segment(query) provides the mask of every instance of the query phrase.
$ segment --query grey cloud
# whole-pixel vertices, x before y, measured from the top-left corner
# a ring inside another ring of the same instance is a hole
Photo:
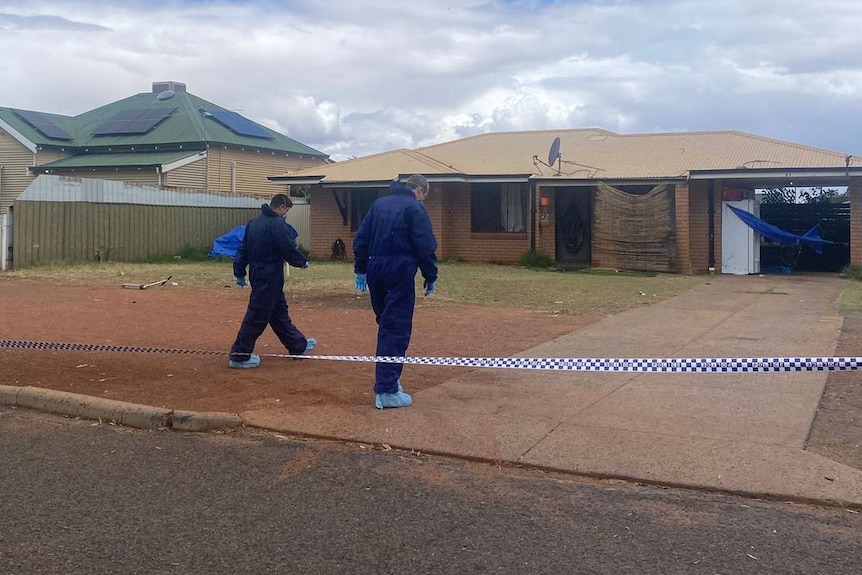
[[[0,12],[0,29],[10,30],[31,31],[39,30],[62,31],[99,32],[103,32],[110,31],[110,28],[95,24],[70,20],[61,16],[43,15],[23,15]]]
[[[699,0],[597,1],[568,2],[473,0],[393,2],[386,0],[362,0],[332,6],[312,0],[257,3],[223,1],[135,0],[128,2],[35,3],[67,25],[95,26],[106,33],[89,35],[86,45],[72,33],[51,51],[34,33],[32,45],[24,34],[0,36],[0,52],[17,54],[5,69],[8,87],[0,86],[0,105],[22,105],[21,99],[46,112],[77,113],[150,88],[150,81],[169,79],[186,82],[190,91],[340,158],[402,147],[415,147],[492,130],[549,129],[596,126],[623,133],[662,130],[735,129],[822,147],[852,151],[860,108],[855,102],[862,87],[862,44],[856,31],[862,26],[862,5],[855,0],[727,0],[710,4]],[[10,26],[8,14],[22,12],[15,7],[0,15],[0,29]],[[145,12],[151,21],[146,27],[136,24]],[[40,78],[27,73],[39,66]]]

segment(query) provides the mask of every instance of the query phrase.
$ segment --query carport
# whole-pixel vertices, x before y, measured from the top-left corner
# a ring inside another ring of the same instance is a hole
[[[769,273],[788,273],[792,271],[821,272],[838,272],[851,263],[862,264],[862,168],[849,166],[852,158],[848,155],[845,168],[805,168],[772,170],[766,169],[709,170],[692,172],[689,179],[693,182],[707,181],[708,206],[709,248],[709,269],[721,272],[723,247],[727,247],[729,238],[723,238],[724,225],[722,219],[728,211],[721,209],[725,203],[750,200],[756,202],[755,190],[782,188],[824,188],[847,189],[844,203],[776,204],[762,203],[757,205],[758,218],[783,230],[801,235],[817,225],[823,238],[835,243],[822,247],[822,255],[807,247],[785,248],[765,242],[758,244],[759,271]]]

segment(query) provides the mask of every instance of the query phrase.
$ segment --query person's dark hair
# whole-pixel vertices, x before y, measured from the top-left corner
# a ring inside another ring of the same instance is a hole
[[[288,208],[292,208],[293,204],[289,197],[285,194],[277,194],[271,198],[270,205],[273,208],[284,206]]]

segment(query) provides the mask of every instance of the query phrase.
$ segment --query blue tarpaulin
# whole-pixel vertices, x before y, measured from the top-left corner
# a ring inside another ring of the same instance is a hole
[[[207,256],[213,258],[222,255],[234,258],[243,240],[245,231],[245,225],[235,227],[229,232],[215,239],[213,245],[212,251]],[[291,237],[295,242],[299,234],[297,230],[287,223]]]
[[[210,258],[216,258],[219,254],[233,258],[241,244],[244,237],[245,225],[235,227],[229,232],[215,239],[213,243],[212,251],[208,254]]]
[[[783,230],[758,218],[750,213],[732,206],[728,207],[745,223],[755,231],[765,238],[771,241],[787,247],[799,246],[800,242],[806,245],[819,254],[823,253],[822,246],[828,244],[833,244],[835,243],[821,238],[819,231],[819,225],[816,225],[802,235],[794,234]]]

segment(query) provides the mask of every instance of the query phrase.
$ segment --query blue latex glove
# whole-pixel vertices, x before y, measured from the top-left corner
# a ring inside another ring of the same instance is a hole
[[[235,278],[235,282],[239,287],[244,288],[247,286],[245,277],[236,276]]]
[[[425,280],[423,284],[423,285],[425,289],[425,294],[424,294],[426,297],[430,295],[435,291],[435,287],[436,281],[432,282]]]
[[[367,278],[366,274],[361,274],[357,273],[355,276],[355,287],[357,291],[365,292],[367,288]]]

